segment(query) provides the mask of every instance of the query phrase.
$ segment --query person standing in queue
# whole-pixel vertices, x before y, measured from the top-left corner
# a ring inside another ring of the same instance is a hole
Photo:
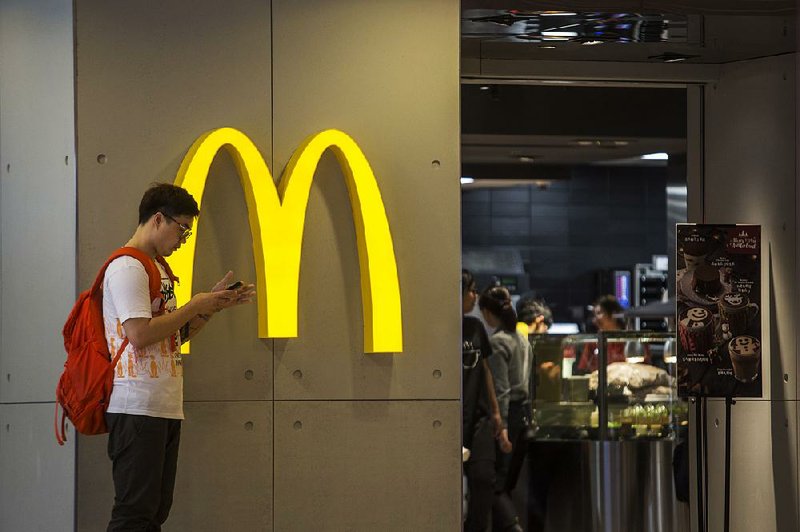
[[[530,373],[532,358],[531,348],[527,338],[516,330],[517,318],[508,290],[499,286],[489,287],[480,297],[479,304],[484,320],[494,331],[490,339],[493,354],[489,361],[503,424],[512,443],[517,444],[519,435],[523,433],[528,418]],[[504,449],[501,439],[497,455],[495,491],[493,506],[493,531],[521,531],[515,507],[506,486],[511,458],[508,454],[510,445]]]
[[[495,483],[495,438],[499,441],[502,448],[510,450],[511,445],[508,439],[508,432],[504,429],[498,403],[495,394],[493,379],[487,361],[491,358],[492,350],[488,336],[480,320],[468,315],[476,305],[477,293],[474,276],[465,268],[462,272],[462,371],[463,399],[462,403],[463,427],[463,447],[469,451],[464,467],[468,485],[468,508],[464,531],[469,532],[483,532],[488,528],[491,515]]]

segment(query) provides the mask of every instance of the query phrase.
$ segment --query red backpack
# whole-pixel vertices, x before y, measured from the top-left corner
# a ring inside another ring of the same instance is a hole
[[[87,435],[108,433],[104,416],[113,389],[114,369],[129,341],[126,337],[112,360],[105,334],[102,286],[106,269],[113,260],[122,256],[131,256],[142,262],[148,274],[151,301],[161,299],[159,311],[155,315],[163,313],[165,304],[161,292],[161,275],[153,259],[137,248],[123,247],[114,252],[100,270],[91,288],[80,294],[63,328],[64,343],[67,355],[64,371],[59,380],[56,390],[55,432],[57,441],[62,446],[66,440],[64,417],[68,417],[78,432]],[[173,282],[177,280],[165,260],[158,255],[157,259]],[[58,424],[58,405],[63,408],[60,431]]]

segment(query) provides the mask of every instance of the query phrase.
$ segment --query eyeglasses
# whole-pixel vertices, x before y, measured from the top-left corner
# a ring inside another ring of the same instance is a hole
[[[179,222],[171,216],[166,214],[162,212],[161,214],[166,218],[178,225],[182,232],[180,236],[180,239],[185,241],[191,236],[192,232],[191,228],[185,224]]]

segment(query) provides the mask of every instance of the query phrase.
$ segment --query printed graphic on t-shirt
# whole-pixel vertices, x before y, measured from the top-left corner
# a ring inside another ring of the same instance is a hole
[[[135,379],[173,377],[182,377],[182,363],[179,349],[180,343],[180,337],[178,331],[175,334],[157,343],[141,349],[135,348],[129,343],[115,368],[115,377],[119,379],[128,378]],[[161,307],[162,297],[165,303],[165,312],[169,313],[176,309],[176,300],[173,286],[168,277],[162,277],[161,284],[161,297],[152,301],[152,313],[157,313]],[[108,339],[110,351],[115,354],[124,339],[124,331],[120,320],[116,319],[114,323],[106,323],[106,334]]]

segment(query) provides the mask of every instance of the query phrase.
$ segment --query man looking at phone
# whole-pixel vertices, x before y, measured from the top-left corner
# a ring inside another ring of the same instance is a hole
[[[115,368],[114,385],[106,415],[109,432],[108,453],[113,463],[115,501],[108,531],[137,530],[158,531],[166,520],[172,503],[183,409],[183,380],[180,344],[193,337],[216,312],[251,301],[255,285],[238,282],[230,289],[233,273],[229,271],[210,291],[196,294],[183,306],[177,307],[171,277],[159,262],[155,261],[161,275],[161,298],[150,302],[149,278],[143,264],[134,257],[124,256],[113,260],[106,270],[103,286],[103,317],[110,352],[115,355],[126,338],[129,342]],[[197,203],[185,189],[169,184],[155,184],[146,191],[139,205],[139,224],[126,246],[136,248],[152,258],[169,256],[190,237],[194,220],[199,213]]]

